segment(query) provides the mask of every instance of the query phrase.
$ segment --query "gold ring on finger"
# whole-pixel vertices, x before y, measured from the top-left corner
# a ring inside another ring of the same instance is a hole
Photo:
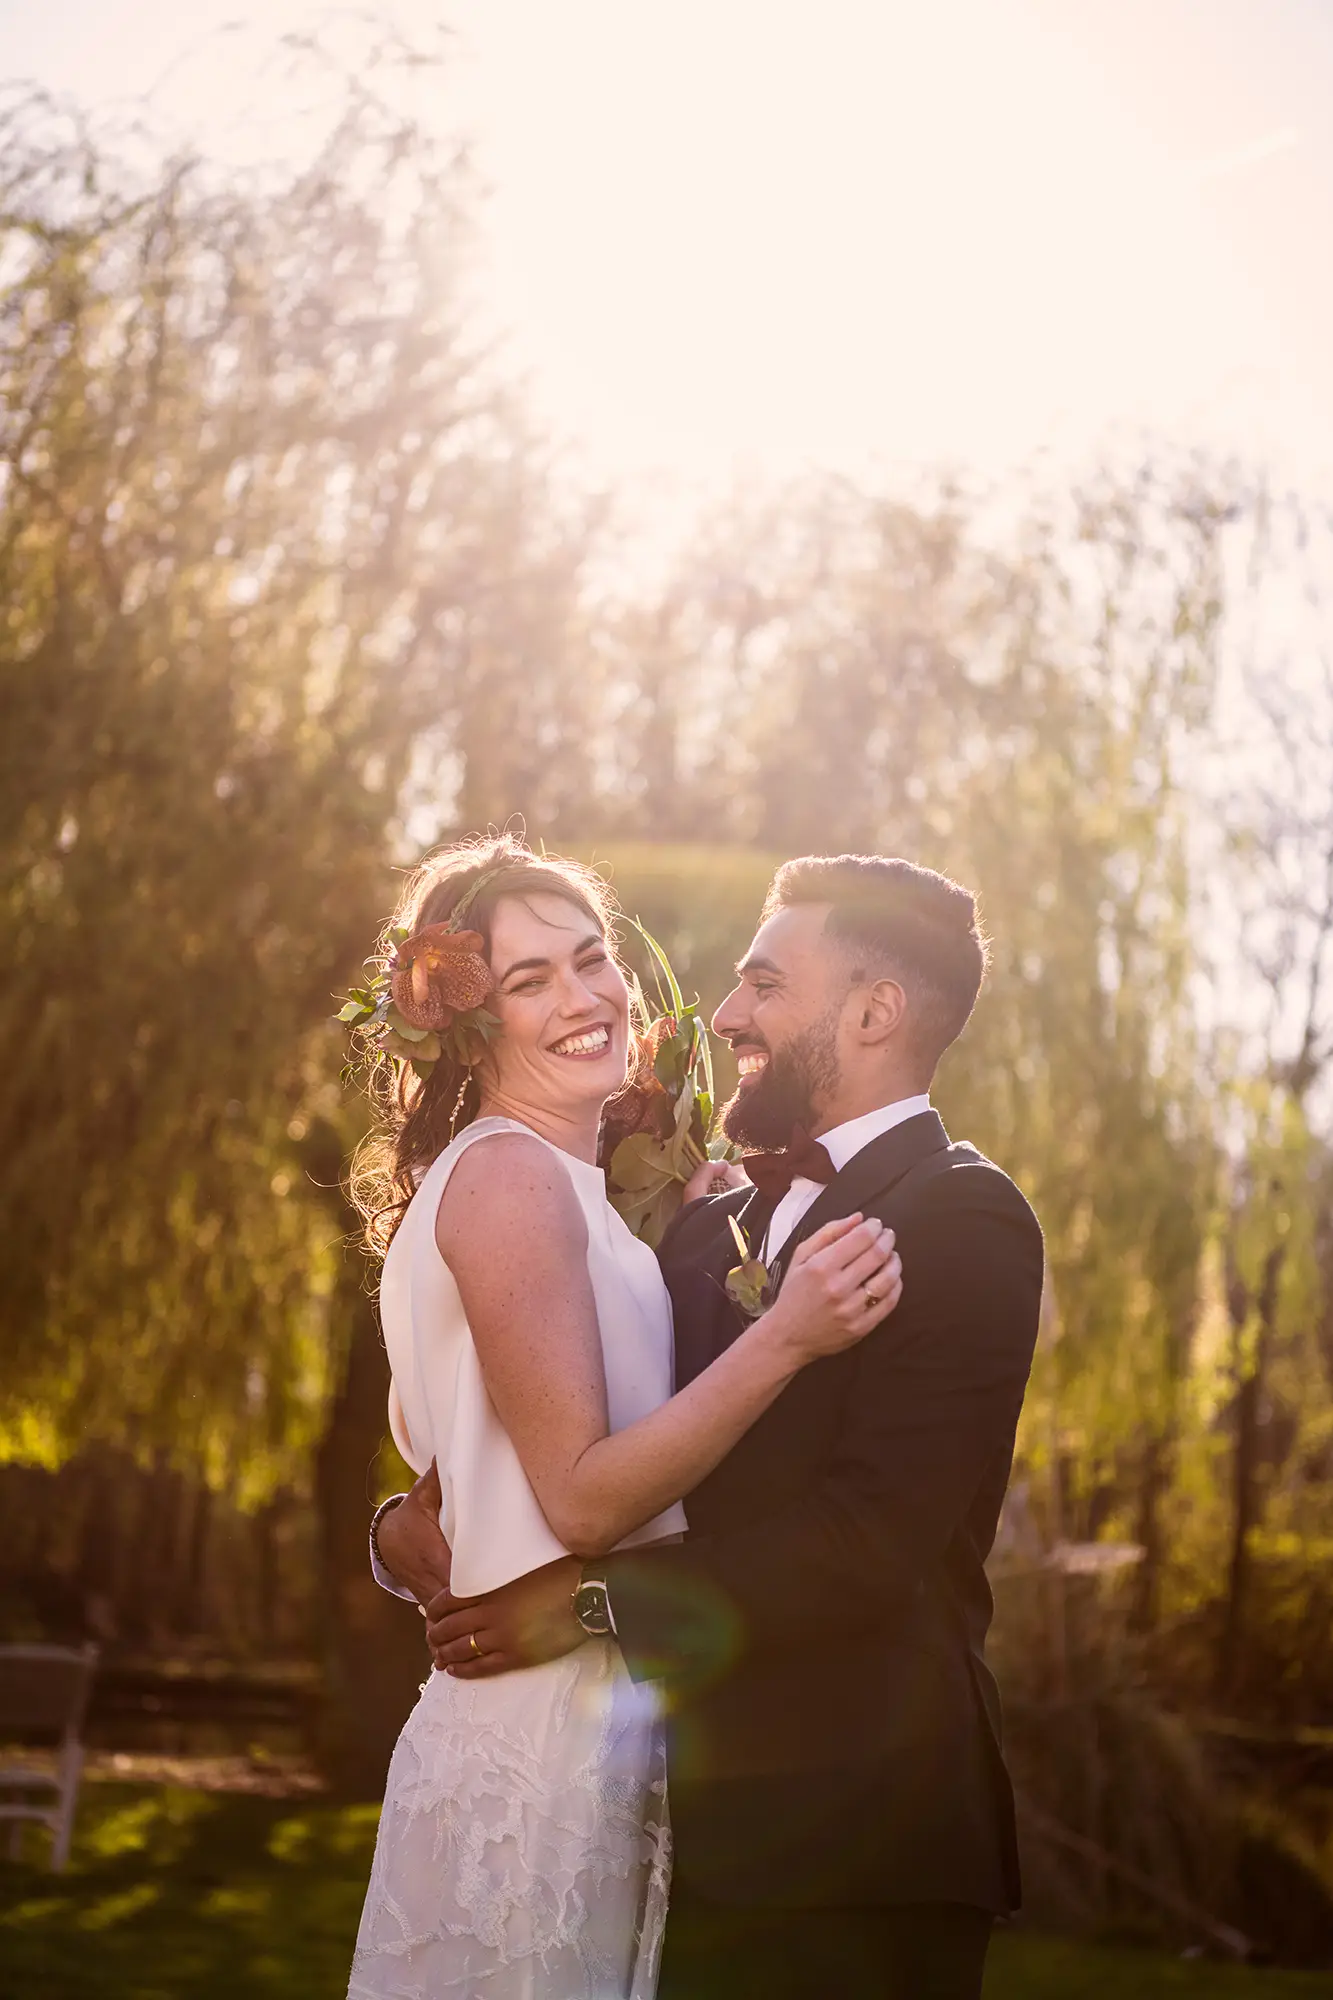
[[[474,1632],[469,1635],[469,1644],[472,1654],[476,1657],[482,1657],[482,1650],[478,1644],[476,1633]]]
[[[866,1306],[871,1309],[878,1307],[882,1301],[879,1296],[872,1292],[867,1285],[863,1290],[863,1294]]]

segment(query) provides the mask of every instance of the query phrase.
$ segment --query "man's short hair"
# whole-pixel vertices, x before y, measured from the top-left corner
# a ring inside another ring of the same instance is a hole
[[[897,857],[845,855],[801,857],[784,863],[773,879],[762,912],[764,920],[783,907],[824,902],[831,906],[824,930],[853,962],[852,982],[884,976],[902,985],[909,1002],[909,1032],[916,1050],[932,1069],[969,1020],[987,966],[988,950],[972,893],[944,875]]]

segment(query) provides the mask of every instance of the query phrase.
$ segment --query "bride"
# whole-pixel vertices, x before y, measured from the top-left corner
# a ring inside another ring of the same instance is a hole
[[[456,1591],[479,1595],[564,1554],[592,1555],[685,1532],[681,1497],[711,1471],[803,1366],[863,1338],[901,1289],[891,1234],[857,1216],[830,1224],[798,1249],[777,1301],[686,1389],[673,1396],[671,1310],[655,1258],[609,1206],[596,1155],[603,1105],[627,1083],[630,995],[610,939],[612,904],[604,881],[579,865],[537,855],[509,836],[446,849],[418,870],[400,904],[392,986],[400,1017],[439,1036],[442,1053],[423,1077],[404,1062],[380,1102],[381,1129],[358,1164],[357,1192],[373,1241],[386,1245],[380,1306],[393,1379],[390,1418],[401,1454],[420,1473],[436,1458]],[[561,1659],[487,1680],[432,1672],[394,1750],[349,1987],[353,2000],[652,2000],[670,1874],[663,1749],[658,1719],[627,1675],[612,1636],[594,1636]]]

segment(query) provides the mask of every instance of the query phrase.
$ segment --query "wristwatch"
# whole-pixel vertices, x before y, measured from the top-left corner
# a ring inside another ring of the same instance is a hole
[[[603,1569],[595,1565],[585,1565],[571,1599],[574,1616],[586,1634],[591,1637],[616,1636],[616,1628]]]

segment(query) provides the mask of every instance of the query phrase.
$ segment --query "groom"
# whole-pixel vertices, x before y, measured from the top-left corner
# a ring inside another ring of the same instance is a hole
[[[632,1676],[666,1683],[675,1867],[660,2000],[876,1996],[883,2000],[976,2000],[994,1916],[1016,1907],[1019,1891],[1012,1796],[1000,1749],[999,1699],[982,1653],[993,1606],[983,1568],[1003,1498],[1037,1328],[1043,1261],[1040,1227],[1014,1183],[972,1148],[951,1142],[927,1095],[938,1061],[969,1019],[986,963],[972,895],[932,871],[883,857],[805,857],[779,869],[734,989],[713,1020],[740,1060],[741,1084],[723,1117],[727,1133],[764,1156],[746,1161],[754,1185],[689,1205],[672,1224],[659,1254],[674,1306],[678,1384],[692,1379],[743,1327],[723,1284],[737,1257],[727,1218],[734,1215],[778,1284],[798,1243],[828,1220],[859,1210],[894,1228],[905,1274],[902,1303],[860,1346],[807,1368],[687,1501],[688,1539],[586,1563],[568,1557],[471,1603],[435,1594],[426,1629],[437,1663],[468,1679],[559,1655],[595,1631],[614,1631]],[[376,1517],[384,1567],[429,1598],[440,1576],[439,1502],[427,1476],[404,1504]]]

